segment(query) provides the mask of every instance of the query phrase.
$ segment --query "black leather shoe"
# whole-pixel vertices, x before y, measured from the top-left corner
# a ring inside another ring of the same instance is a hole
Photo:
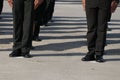
[[[37,38],[33,38],[34,41],[42,41],[42,38],[41,40],[38,36]]]
[[[80,60],[85,61],[91,61],[95,60],[94,56],[89,56],[87,55]]]
[[[13,51],[13,52],[9,54],[9,57],[18,57],[22,56],[21,53],[22,52],[17,52]]]
[[[32,58],[33,56],[29,54],[24,54],[23,57],[26,58]]]
[[[105,61],[102,56],[96,56],[96,62],[102,63],[105,62]]]

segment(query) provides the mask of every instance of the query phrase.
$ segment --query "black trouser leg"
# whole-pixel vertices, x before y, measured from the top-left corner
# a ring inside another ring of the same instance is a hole
[[[13,47],[13,51],[16,51],[21,49],[22,47],[21,43],[22,45],[23,28],[23,24],[24,10],[24,0],[14,0],[13,11],[13,41],[14,39],[13,43],[14,41]]]
[[[49,20],[51,20],[53,16],[55,3],[55,0],[51,0],[50,4],[49,8],[50,6],[49,11]]]
[[[90,54],[96,53],[95,52],[95,45],[96,41],[95,43],[97,36],[96,32],[97,28],[97,18],[98,14],[97,16],[98,13],[96,8],[87,8],[86,11],[87,23],[88,27],[87,36],[87,40],[88,50]]]
[[[32,35],[33,27],[32,29],[33,25],[33,20],[32,22],[33,18],[32,19],[33,15],[33,0],[14,0],[13,14],[14,24],[13,23],[14,27],[14,41],[13,50],[16,50],[21,49],[23,53],[24,52],[25,53],[30,51],[31,46],[32,42]]]
[[[32,44],[33,28],[33,14],[34,10],[33,12],[34,8],[33,6],[34,0],[25,0],[24,3],[24,17],[23,30],[22,44],[22,52],[25,53],[29,52],[31,48]]]
[[[1,14],[3,7],[3,0],[0,0],[0,14]]]
[[[34,27],[33,38],[35,38],[39,37],[40,27],[39,23],[37,22],[36,22]]]
[[[104,51],[104,48],[106,44],[106,34],[108,23],[108,13],[110,12],[105,11],[107,10],[103,8],[99,8],[98,15],[98,22],[97,35],[96,43],[96,47],[95,52],[96,50],[96,55],[103,55]]]
[[[106,36],[107,22],[108,18],[107,20],[108,16],[107,18],[107,12],[103,10],[105,9],[94,8],[88,8],[86,9],[87,19],[88,29],[87,36],[88,48],[89,52],[93,51],[98,55],[103,55],[105,43],[106,41]]]

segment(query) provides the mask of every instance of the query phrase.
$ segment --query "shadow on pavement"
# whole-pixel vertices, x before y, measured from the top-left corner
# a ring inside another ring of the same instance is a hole
[[[13,30],[13,22],[12,24],[13,20],[12,13],[8,13],[10,12],[6,13],[5,12],[1,14],[2,19],[0,19],[0,35],[11,35]],[[1,42],[0,41],[0,43],[1,43]]]
[[[46,45],[38,46],[35,47],[35,51],[39,50],[38,51],[40,50],[41,51],[47,50],[54,51],[62,51],[70,49],[78,48],[86,45],[86,41],[72,41],[74,42],[70,42],[56,43],[51,43]]]
[[[33,54],[34,57],[43,57],[41,56],[45,57],[43,56],[50,56],[48,57],[53,56],[51,57],[56,56],[84,56],[86,54],[82,53],[60,53],[62,54],[59,53],[57,54]]]

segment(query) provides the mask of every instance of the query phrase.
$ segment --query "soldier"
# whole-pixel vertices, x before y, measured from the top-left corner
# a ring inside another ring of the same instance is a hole
[[[40,5],[39,6],[35,11],[35,23],[33,33],[33,40],[36,41],[41,41],[40,37],[39,39],[40,26],[43,25],[47,26],[48,22],[52,19],[53,13],[54,12],[55,0],[44,0],[42,4]]]
[[[34,21],[33,32],[33,40],[36,41],[41,41],[40,37],[39,39],[40,26],[44,24],[44,19],[43,15],[45,14],[45,11],[47,7],[47,1],[50,1],[48,0],[43,0],[42,4],[37,7],[37,9],[35,9]]]
[[[113,5],[111,8],[111,0],[82,0],[83,4],[84,9],[85,7],[87,22],[87,27],[88,25],[87,30],[88,28],[87,35],[87,42],[88,52],[85,57],[82,58],[82,61],[90,61],[95,60],[97,62],[104,62],[105,60],[103,58],[105,45],[106,43],[106,33],[108,25],[108,17],[110,10],[112,11],[113,9],[113,12],[115,7]],[[119,0],[115,0],[117,1]]]
[[[30,51],[32,44],[33,27],[33,20],[34,14],[33,16],[34,9],[35,9],[39,6],[40,2],[40,0],[8,0],[9,5],[13,8],[13,41],[14,39],[13,44],[13,49],[12,53],[9,54],[9,57],[16,57],[23,56],[25,58],[31,58],[32,56],[30,55]]]

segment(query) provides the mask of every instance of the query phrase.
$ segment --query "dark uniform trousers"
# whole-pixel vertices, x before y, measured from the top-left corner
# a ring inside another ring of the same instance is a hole
[[[35,11],[35,26],[34,30],[33,37],[34,38],[39,36],[40,28],[41,25],[45,25],[49,22],[47,21],[50,21],[53,15],[55,3],[55,0],[44,0],[44,1]]]
[[[1,14],[3,7],[3,0],[0,0],[0,14]]]
[[[111,3],[111,0],[86,0],[86,11],[87,23],[88,27],[87,36],[87,40],[89,53],[98,55],[102,56],[104,52],[104,48],[106,43],[106,35],[108,18],[109,11]]]
[[[49,16],[48,14],[48,19],[51,20],[53,16],[55,4],[55,0],[50,0],[50,3],[48,8]]]
[[[34,17],[35,26],[34,29],[33,34],[33,38],[35,38],[39,37],[40,28],[40,24],[41,25],[45,24],[43,22],[44,17],[43,19],[44,12],[46,8],[46,0],[44,0],[42,4],[38,6],[38,8],[33,12],[35,12]]]
[[[32,43],[32,39],[33,27],[33,16],[34,4],[34,0],[14,0],[13,11],[13,25],[14,29],[13,32],[14,30],[13,35],[14,42],[13,47],[13,51],[19,51],[19,50],[23,53],[28,53],[30,51]]]

